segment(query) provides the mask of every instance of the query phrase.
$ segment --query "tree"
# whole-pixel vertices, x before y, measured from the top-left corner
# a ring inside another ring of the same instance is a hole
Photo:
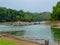
[[[51,15],[51,19],[54,20],[60,20],[60,2],[58,2],[56,6],[53,7],[53,11]]]

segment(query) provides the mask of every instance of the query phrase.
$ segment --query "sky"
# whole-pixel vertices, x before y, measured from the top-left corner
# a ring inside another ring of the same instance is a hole
[[[25,12],[29,11],[30,12],[52,12],[52,7],[56,5],[58,1],[60,1],[60,0],[4,0],[0,0],[0,7],[4,7],[13,9],[18,10],[24,10]]]

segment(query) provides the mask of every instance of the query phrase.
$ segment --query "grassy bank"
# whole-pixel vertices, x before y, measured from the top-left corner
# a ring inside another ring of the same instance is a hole
[[[49,21],[48,24],[50,25],[54,25],[59,22],[60,22],[60,21]]]
[[[60,21],[50,21],[46,24],[48,24],[54,28],[60,28]]]
[[[16,45],[14,42],[6,40],[0,40],[0,45]]]

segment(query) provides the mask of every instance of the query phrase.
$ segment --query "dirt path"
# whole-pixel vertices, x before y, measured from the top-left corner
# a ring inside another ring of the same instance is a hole
[[[9,40],[14,42],[18,45],[40,45],[40,44],[32,42],[25,41],[21,40],[18,40],[14,38],[2,36],[1,38],[0,36],[0,40]]]

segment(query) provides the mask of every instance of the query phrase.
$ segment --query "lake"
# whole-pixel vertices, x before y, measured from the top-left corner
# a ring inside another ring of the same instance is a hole
[[[12,31],[13,30],[15,31],[15,30],[25,30],[25,32],[24,35],[21,36],[25,37],[25,39],[28,39],[30,37],[31,38],[35,37],[35,38],[41,38],[41,39],[49,40],[51,42],[48,44],[53,45],[54,44],[54,45],[57,45],[57,43],[54,41],[54,35],[52,29],[51,29],[51,26],[48,25],[6,26],[5,25],[0,25],[0,31]],[[36,42],[40,43],[40,40],[37,40]],[[20,38],[20,36],[17,36],[18,38]],[[27,38],[27,37],[29,37]],[[35,41],[35,40],[34,41]],[[55,44],[54,43],[55,43]]]

